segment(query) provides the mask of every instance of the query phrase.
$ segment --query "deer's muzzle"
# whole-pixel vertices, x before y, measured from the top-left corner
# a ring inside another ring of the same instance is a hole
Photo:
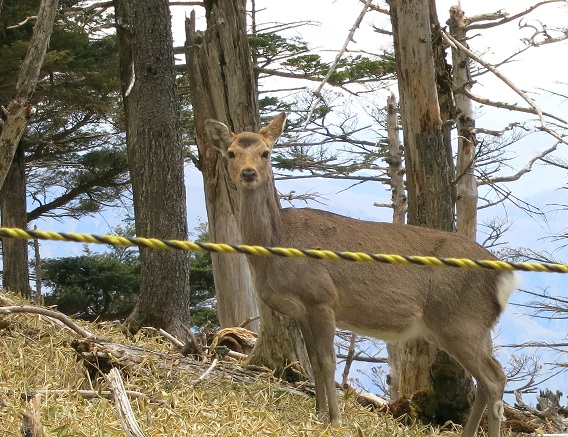
[[[246,182],[252,182],[256,180],[257,178],[257,174],[256,170],[252,169],[246,169],[241,171],[241,179]]]

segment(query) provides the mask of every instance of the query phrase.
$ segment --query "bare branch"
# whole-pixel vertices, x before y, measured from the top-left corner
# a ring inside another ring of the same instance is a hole
[[[327,173],[315,173],[308,175],[283,175],[275,178],[275,180],[308,179],[306,178],[312,179],[315,177],[319,177],[327,179],[350,180],[354,180],[362,182],[366,182],[370,181],[377,182],[386,183],[390,181],[390,178],[381,177],[377,176],[362,176],[342,175]]]
[[[506,84],[510,88],[527,102],[534,112],[539,118],[541,124],[540,129],[555,138],[559,143],[568,144],[568,141],[561,135],[557,132],[549,128],[544,118],[544,114],[538,106],[525,92],[520,89],[497,69],[493,66],[486,62],[450,35],[444,31],[440,30],[441,33],[448,43],[462,50],[470,57],[493,73],[498,78]],[[553,116],[553,118],[565,124],[565,120]]]
[[[524,127],[521,123],[517,122],[513,122],[508,125],[504,128],[500,130],[493,130],[482,128],[474,128],[474,133],[477,134],[483,134],[498,137],[502,136],[505,132],[513,130],[515,128],[524,128]]]
[[[554,37],[550,35],[546,25],[540,23],[543,28],[539,29],[533,25],[524,23],[519,25],[519,29],[528,28],[534,29],[533,35],[529,38],[523,38],[522,40],[527,44],[527,48],[530,47],[537,47],[548,44],[562,41],[568,39],[568,33],[566,30],[562,31],[560,36]],[[545,39],[541,41],[535,41],[538,36],[543,35]]]
[[[0,314],[25,313],[34,313],[49,317],[58,320],[83,337],[88,338],[95,338],[95,335],[82,328],[67,316],[59,312],[37,307],[29,306],[5,306],[0,308]]]
[[[356,342],[357,338],[356,334],[352,333],[349,346],[348,353],[345,357],[345,366],[342,375],[342,381],[341,385],[345,388],[348,384],[348,378],[350,369],[354,359]]]
[[[563,161],[555,158],[556,157],[551,157],[549,158],[542,158],[541,160],[546,163],[559,168],[563,169],[568,170],[568,162]]]
[[[557,143],[549,148],[539,153],[531,158],[525,166],[520,170],[516,173],[512,175],[499,177],[495,177],[488,179],[482,179],[478,180],[478,186],[497,183],[502,182],[510,182],[518,180],[522,176],[527,173],[531,171],[535,162],[539,160],[553,152],[557,149],[559,143]]]
[[[353,39],[355,32],[360,25],[371,4],[372,0],[366,0],[363,9],[357,18],[346,39],[343,46],[336,56],[336,57],[325,77],[317,88],[313,93],[318,98],[312,103],[305,121],[304,128],[306,128],[309,123],[314,110],[322,99],[321,92],[323,88],[328,81],[346,50],[348,45]]]
[[[525,342],[527,343],[513,344],[506,344],[497,346],[500,348],[513,348],[517,349],[528,348],[535,348],[564,347],[568,347],[568,343],[557,343],[537,342]]]
[[[371,357],[361,356],[359,352],[358,354],[353,355],[353,361],[364,362],[378,364],[386,364],[388,363],[388,359],[384,357]],[[342,354],[338,354],[337,357],[339,359],[347,359],[349,355]]]
[[[300,79],[304,80],[319,81],[316,79],[311,75],[307,74],[299,74],[281,70],[277,70],[260,67],[253,67],[256,72],[272,76],[287,77],[285,78]]]
[[[501,18],[501,20],[494,22],[482,24],[474,24],[466,26],[466,30],[486,29],[494,27],[513,21],[526,15],[541,6],[552,3],[560,2],[564,2],[567,0],[546,0],[538,3],[521,12],[514,15],[510,16],[502,11],[498,11],[493,14],[486,14],[470,17],[469,20],[471,23],[480,21],[495,20]]]
[[[16,24],[11,26],[7,26],[6,29],[14,29],[22,26],[26,24],[28,21],[37,19],[37,15],[33,15],[35,16],[29,16],[19,23]]]
[[[254,321],[259,320],[260,318],[260,316],[255,316],[253,317],[249,317],[239,324],[238,327],[244,328]]]
[[[539,112],[533,108],[526,108],[522,106],[514,105],[508,103],[491,100],[485,98],[474,94],[466,88],[462,86],[453,90],[457,94],[462,94],[468,97],[472,100],[483,105],[492,106],[496,108],[507,109],[510,111],[514,111],[523,112],[528,114],[532,114],[539,115]],[[564,119],[557,116],[548,112],[544,112],[541,114],[554,119],[562,123],[567,123]]]
[[[300,21],[292,23],[287,23],[269,22],[261,24],[266,27],[258,26],[256,33],[280,32],[297,28],[305,26],[309,26],[320,27],[321,23],[308,20],[304,21]]]
[[[196,351],[205,361],[206,355],[201,345],[197,340],[197,339],[193,333],[187,325],[183,324],[181,324],[182,329],[185,331],[195,351]]]
[[[382,29],[376,26],[373,26],[373,30],[377,33],[391,36],[394,34],[392,33],[394,32],[383,29]]]
[[[502,81],[517,94],[523,98],[531,107],[533,111],[527,110],[523,112],[530,112],[538,115],[541,122],[542,127],[546,127],[546,123],[544,119],[544,115],[538,106],[525,92],[521,90],[511,81],[493,66],[488,63],[474,53],[450,35],[441,30],[442,34],[448,41],[459,49],[463,51],[471,58],[493,73],[498,78]],[[547,115],[560,121],[566,124],[565,120],[547,114]],[[519,110],[515,106],[515,110]],[[463,91],[465,94],[465,89]]]

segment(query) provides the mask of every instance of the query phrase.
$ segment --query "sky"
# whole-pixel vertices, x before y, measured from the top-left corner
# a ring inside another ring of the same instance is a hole
[[[309,25],[289,31],[289,35],[300,36],[331,59],[342,45],[355,19],[362,9],[362,4],[354,0],[322,0],[310,1],[288,0],[284,2],[256,0],[257,10],[267,9],[259,14],[258,22],[284,22],[311,21]],[[563,99],[552,96],[548,90],[555,89],[568,95],[568,85],[557,84],[565,81],[565,61],[568,42],[561,42],[526,51],[515,62],[498,68],[541,105],[542,109],[568,119],[568,106]],[[365,184],[345,192],[346,184],[337,180],[313,180],[280,181],[277,186],[281,192],[318,192],[325,196],[323,204],[309,204],[297,203],[292,206],[313,206],[355,218],[377,221],[390,221],[392,215],[388,209],[373,207],[374,202],[387,203],[390,195],[386,187],[378,184]],[[537,250],[553,247],[547,237],[568,228],[568,212],[558,212],[549,216],[548,222],[529,216],[510,204],[480,211],[480,222],[496,216],[507,217],[513,224],[505,239],[511,247],[526,246]],[[496,331],[498,344],[532,341],[565,341],[568,330],[568,322],[547,322],[524,315],[519,307],[510,304]],[[568,204],[568,191],[558,189],[568,183],[566,171],[537,165],[533,171],[508,187],[523,200],[547,210],[554,210],[553,204]],[[496,64],[523,45],[519,38],[531,36],[531,28],[518,29],[518,20],[503,28],[476,33],[469,43],[471,48],[492,64]],[[36,222],[40,229],[70,232],[107,233],[124,218],[114,211],[92,218],[62,223],[46,220]],[[388,40],[374,32],[372,26],[385,26],[388,18],[378,13],[368,13],[349,47],[351,51],[362,50],[375,53],[388,45]],[[195,168],[187,167],[186,178],[190,228],[195,228],[198,222],[206,219],[201,176]],[[527,137],[511,150],[513,168],[506,170],[512,173],[523,167],[531,156],[551,146],[555,142],[544,133]],[[502,0],[462,0],[461,5],[468,16],[502,9],[514,14],[524,9],[534,2],[519,0],[514,2]],[[568,275],[534,273],[522,275],[522,287],[530,289],[545,288],[552,294],[565,295],[568,291]],[[474,92],[487,98],[522,105],[523,101],[499,80],[485,74],[474,87]],[[478,106],[476,110],[478,115],[477,126],[492,129],[500,129],[514,121],[530,118],[513,112]],[[534,24],[539,20],[547,22],[550,27],[566,21],[568,8],[553,4],[540,8],[523,23]],[[82,245],[66,243],[62,254],[61,243],[43,242],[41,248],[43,257],[78,255],[83,251]],[[172,10],[175,45],[182,45],[184,40],[183,21],[189,9],[177,7]],[[452,1],[441,0],[437,2],[440,22],[444,22]],[[568,389],[565,378],[553,380],[566,394]],[[556,252],[558,259],[568,263],[568,250]],[[511,351],[503,348],[498,354],[503,363]],[[202,9],[196,8],[199,26],[204,26]],[[567,146],[562,146],[558,156],[568,159]],[[285,82],[275,78],[270,87],[282,86]],[[397,93],[396,87],[384,89],[384,100],[390,92]],[[523,302],[523,296],[515,293],[512,302]],[[563,357],[547,357],[551,359],[567,359]],[[479,240],[483,239],[481,226]]]

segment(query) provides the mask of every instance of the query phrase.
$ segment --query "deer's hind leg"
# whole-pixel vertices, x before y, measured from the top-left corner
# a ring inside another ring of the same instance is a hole
[[[456,359],[475,379],[477,383],[477,390],[475,400],[469,418],[462,431],[462,437],[473,437],[479,425],[480,420],[486,408],[488,415],[488,437],[499,437],[501,419],[503,412],[503,395],[506,382],[506,377],[500,364],[493,355],[490,332],[480,338],[472,334],[462,336],[458,338],[453,334],[451,342],[440,342],[440,346]]]

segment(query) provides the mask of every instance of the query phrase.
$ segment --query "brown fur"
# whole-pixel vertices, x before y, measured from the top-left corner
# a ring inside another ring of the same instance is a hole
[[[314,372],[316,385],[316,408],[320,413],[328,408],[332,425],[341,423],[334,382],[335,361],[334,338],[336,326],[388,340],[400,340],[420,336],[434,342],[461,363],[477,380],[479,393],[462,435],[470,437],[474,435],[483,411],[489,406],[489,437],[498,437],[500,417],[499,408],[506,377],[492,354],[490,334],[514,285],[513,274],[504,272],[416,266],[382,265],[368,263],[270,257],[249,257],[256,287],[264,302],[274,309],[297,320],[301,328]],[[210,120],[206,123],[207,132],[228,158],[228,173],[240,192],[239,222],[244,244],[304,248],[320,248],[334,250],[483,259],[494,259],[490,252],[460,235],[419,227],[362,221],[314,209],[280,209],[276,196],[268,152],[281,134],[285,117],[282,113],[257,134],[251,133],[231,134],[223,123]]]

